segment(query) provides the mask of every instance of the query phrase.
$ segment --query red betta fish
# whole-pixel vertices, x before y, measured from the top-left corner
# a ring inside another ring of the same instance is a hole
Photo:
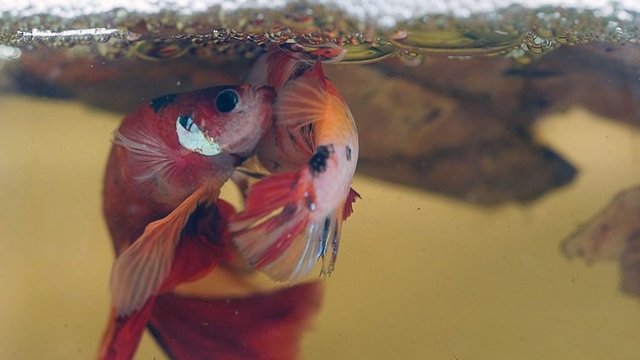
[[[276,48],[257,60],[248,78],[248,83],[272,85],[278,95],[274,105],[274,123],[259,145],[257,155],[263,166],[273,173],[253,185],[248,192],[245,210],[233,217],[229,227],[233,241],[242,255],[254,266],[278,281],[297,281],[309,275],[318,260],[322,259],[322,275],[333,272],[337,255],[342,223],[352,212],[352,204],[359,195],[351,187],[358,156],[358,138],[355,123],[347,104],[331,81],[325,77],[321,63],[305,59],[303,54]],[[325,262],[328,253],[331,260]]]
[[[181,283],[194,280],[208,273],[225,254],[222,236],[228,218],[234,211],[231,206],[218,199],[221,186],[230,178],[236,166],[252,154],[270,121],[274,92],[270,87],[245,85],[208,88],[188,93],[164,96],[140,106],[125,117],[115,134],[104,181],[104,213],[118,256],[113,266],[110,283],[112,298],[112,313],[99,355],[100,359],[129,359],[133,356],[141,335],[151,315],[156,296],[171,290]]]

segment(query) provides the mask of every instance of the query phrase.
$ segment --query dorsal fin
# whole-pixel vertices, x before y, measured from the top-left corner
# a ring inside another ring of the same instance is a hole
[[[326,111],[327,98],[326,87],[326,82],[322,65],[318,60],[313,67],[299,77],[288,82],[280,92],[276,101],[275,108],[275,114],[278,125],[288,126],[298,128],[312,123],[322,118]]]

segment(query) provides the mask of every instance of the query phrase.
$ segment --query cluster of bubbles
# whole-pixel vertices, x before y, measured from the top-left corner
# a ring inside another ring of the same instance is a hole
[[[525,63],[562,45],[573,45],[598,41],[615,43],[639,41],[636,14],[628,14],[627,20],[599,15],[593,11],[556,8],[530,9],[514,6],[487,14],[472,15],[465,18],[443,15],[430,15],[408,22],[396,24],[394,28],[378,28],[364,21],[356,20],[337,10],[317,5],[309,6],[293,5],[283,10],[238,10],[228,14],[217,7],[197,14],[185,15],[165,10],[153,15],[133,13],[120,9],[101,14],[68,19],[47,15],[21,17],[5,13],[0,16],[0,45],[25,49],[41,46],[57,48],[69,48],[87,44],[91,51],[107,59],[134,57],[156,61],[169,60],[184,56],[203,58],[229,53],[239,56],[252,57],[261,49],[272,44],[291,44],[311,51],[338,45],[344,53],[335,61],[357,63],[375,62],[390,56],[397,56],[410,62],[428,54],[462,58],[477,55],[507,56]]]

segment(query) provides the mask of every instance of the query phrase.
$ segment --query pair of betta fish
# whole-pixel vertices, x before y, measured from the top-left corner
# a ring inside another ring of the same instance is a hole
[[[352,212],[352,204],[358,195],[351,187],[358,156],[358,136],[353,117],[344,99],[323,72],[322,63],[311,54],[275,47],[257,59],[243,85],[214,87],[181,94],[163,96],[140,106],[126,116],[115,133],[104,182],[104,212],[117,254],[110,280],[112,310],[99,355],[100,359],[129,359],[133,357],[144,329],[148,326],[172,358],[253,358],[252,354],[268,350],[262,334],[244,335],[249,348],[236,344],[235,348],[215,336],[238,326],[230,321],[214,324],[224,309],[192,299],[181,299],[170,292],[180,284],[196,280],[211,272],[217,264],[237,258],[277,281],[295,283],[309,276],[318,261],[322,263],[321,274],[329,274],[335,268],[342,223]],[[222,185],[233,177],[244,188],[245,208],[239,212],[219,197]],[[259,173],[251,172],[240,166],[250,157],[265,170]],[[295,351],[281,349],[272,354],[278,358],[294,357]],[[194,322],[200,325],[207,323],[207,331],[193,331]],[[246,176],[260,178],[249,186]]]

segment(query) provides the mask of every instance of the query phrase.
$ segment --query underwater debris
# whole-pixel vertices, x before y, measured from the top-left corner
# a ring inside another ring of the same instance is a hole
[[[618,193],[607,206],[604,210],[579,227],[575,232],[562,242],[562,249],[569,258],[581,257],[589,264],[599,261],[619,261],[622,274],[621,288],[624,292],[640,297],[640,186]]]

